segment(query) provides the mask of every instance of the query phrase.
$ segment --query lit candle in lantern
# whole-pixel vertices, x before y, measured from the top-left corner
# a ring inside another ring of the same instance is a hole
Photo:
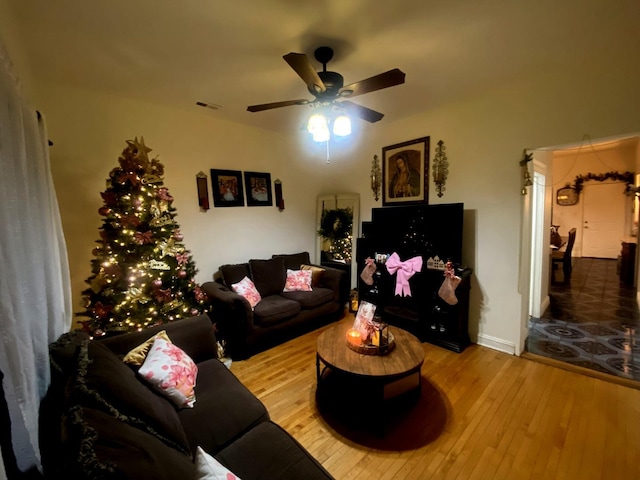
[[[359,331],[354,329],[349,329],[347,333],[347,338],[350,343],[358,345],[361,344],[361,335]]]

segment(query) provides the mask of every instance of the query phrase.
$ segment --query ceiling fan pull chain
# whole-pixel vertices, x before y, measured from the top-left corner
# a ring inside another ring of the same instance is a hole
[[[330,153],[329,144],[329,140],[327,140],[326,143],[326,163],[329,164],[330,162]]]

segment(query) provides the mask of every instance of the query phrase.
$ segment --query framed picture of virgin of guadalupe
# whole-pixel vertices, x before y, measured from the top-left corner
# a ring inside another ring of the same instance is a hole
[[[382,174],[383,206],[400,205],[419,203],[428,204],[428,197],[429,181],[428,183],[430,137],[427,136],[382,148]]]

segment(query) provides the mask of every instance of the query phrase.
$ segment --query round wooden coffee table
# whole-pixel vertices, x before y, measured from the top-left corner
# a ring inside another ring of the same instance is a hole
[[[424,349],[422,344],[415,336],[404,330],[393,326],[388,327],[395,338],[395,348],[385,355],[371,355],[358,353],[347,346],[346,333],[352,326],[353,319],[335,324],[320,334],[317,341],[316,362],[317,384],[317,393],[323,392],[330,376],[337,374],[341,379],[340,386],[330,392],[338,401],[346,404],[358,393],[362,393],[356,403],[363,399],[372,405],[374,410],[381,411],[387,401],[413,392],[418,399],[422,384],[420,370],[424,360]]]

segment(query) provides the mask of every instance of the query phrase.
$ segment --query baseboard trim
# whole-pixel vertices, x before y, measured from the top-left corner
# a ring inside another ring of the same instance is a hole
[[[610,374],[605,373],[590,369],[547,357],[524,351],[521,357],[529,360],[559,368],[572,372],[584,375],[613,383],[640,390],[640,382]]]
[[[515,344],[506,341],[502,339],[479,333],[478,332],[477,339],[477,344],[479,345],[513,355],[515,355]]]

